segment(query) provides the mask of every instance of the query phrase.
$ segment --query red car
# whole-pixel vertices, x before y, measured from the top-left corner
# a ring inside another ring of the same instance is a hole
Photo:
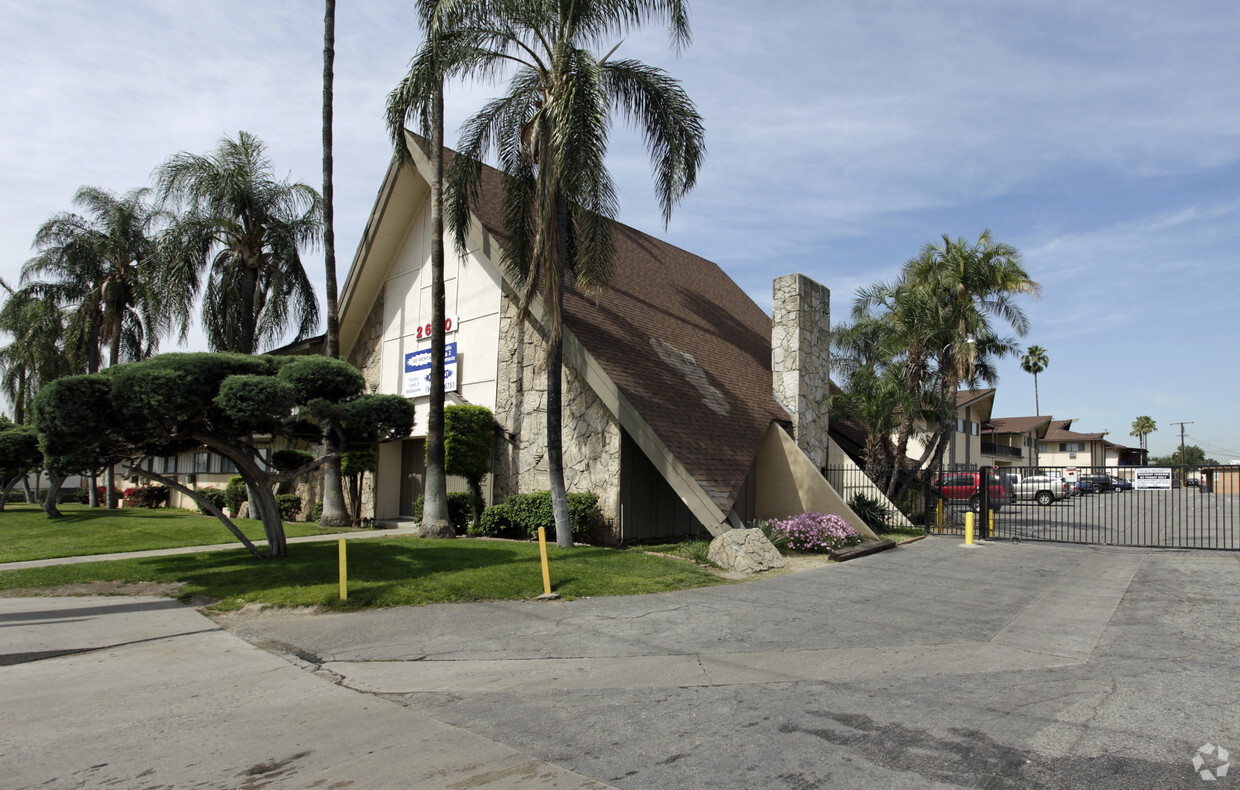
[[[968,502],[970,508],[980,512],[981,495],[980,478],[982,472],[974,471],[947,472],[934,481],[933,487],[946,502]],[[1005,505],[1011,505],[1015,500],[1013,487],[1007,477],[991,471],[987,474],[988,480],[988,492],[991,508],[997,512]]]

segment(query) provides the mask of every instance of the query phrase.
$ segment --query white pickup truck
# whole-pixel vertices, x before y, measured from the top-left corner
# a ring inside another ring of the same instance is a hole
[[[1017,501],[1026,500],[1036,501],[1040,505],[1047,506],[1069,496],[1069,488],[1067,482],[1061,477],[1045,475],[1022,476],[1018,474],[1009,474],[1008,476],[1012,483],[1014,496]]]

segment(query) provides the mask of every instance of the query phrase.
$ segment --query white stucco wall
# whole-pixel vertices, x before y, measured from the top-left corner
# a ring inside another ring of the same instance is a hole
[[[464,401],[494,410],[496,398],[496,377],[500,312],[500,274],[471,251],[461,258],[449,241],[445,246],[445,314],[459,319],[457,331],[448,335],[447,342],[458,344],[458,394]],[[430,348],[430,336],[418,337],[418,328],[427,326],[431,322],[430,208],[429,200],[420,207],[404,238],[385,282],[385,293],[379,391],[388,394],[403,394],[404,384],[403,366],[405,354]],[[416,411],[414,437],[426,436],[429,396],[415,398]]]

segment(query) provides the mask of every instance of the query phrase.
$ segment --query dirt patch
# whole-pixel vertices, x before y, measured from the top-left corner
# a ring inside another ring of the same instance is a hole
[[[178,583],[137,582],[129,583],[113,581],[95,581],[44,588],[17,589],[0,592],[1,597],[30,597],[35,596],[50,597],[73,596],[112,595],[175,597],[182,584]]]

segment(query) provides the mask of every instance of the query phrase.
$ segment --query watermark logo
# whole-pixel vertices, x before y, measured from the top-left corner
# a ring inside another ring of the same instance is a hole
[[[1228,752],[1225,748],[1207,743],[1197,750],[1192,759],[1192,765],[1202,780],[1207,781],[1215,781],[1226,776],[1230,765]]]

